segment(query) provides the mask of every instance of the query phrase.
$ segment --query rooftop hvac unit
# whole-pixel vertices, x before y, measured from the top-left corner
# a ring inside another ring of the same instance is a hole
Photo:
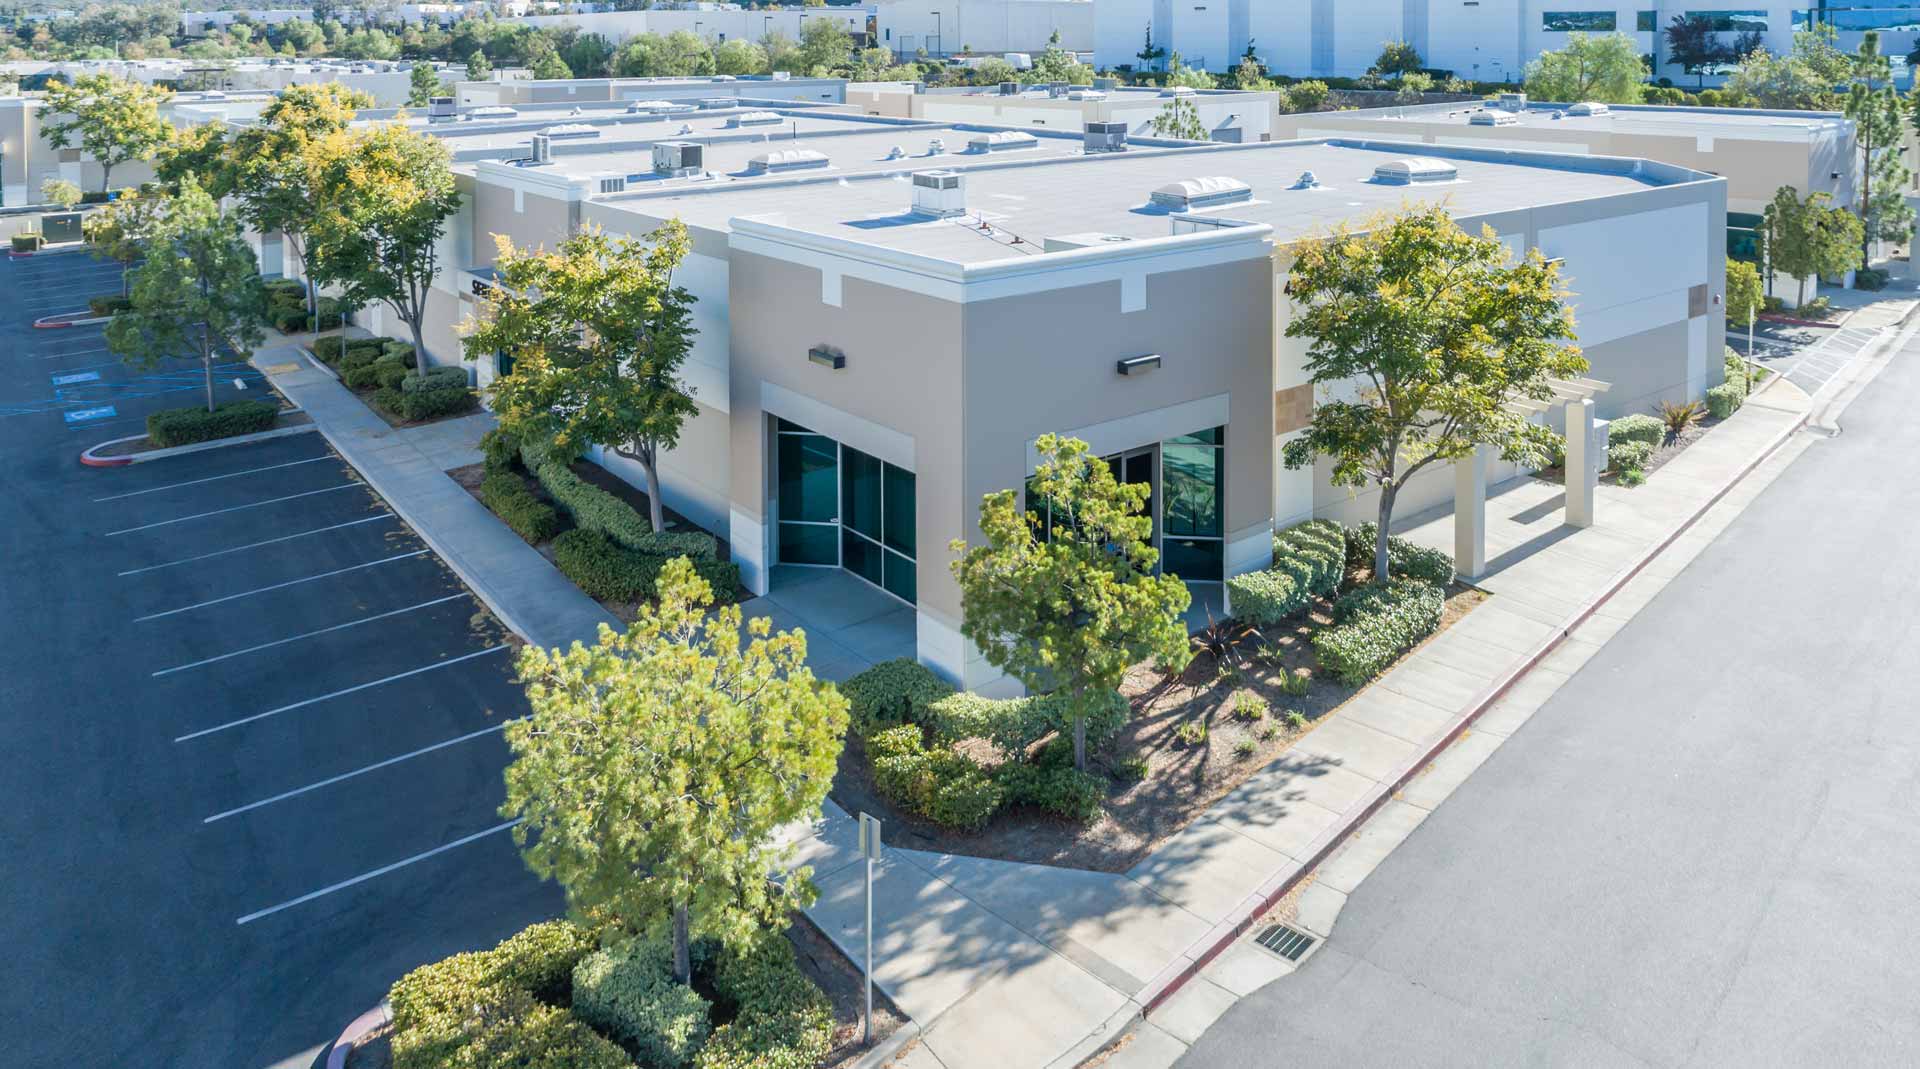
[[[1497,95],[1495,102],[1500,109],[1512,111],[1524,110],[1528,105],[1528,98],[1525,92],[1502,92]]]
[[[603,195],[621,193],[627,189],[627,177],[623,175],[604,175],[597,178],[597,192]]]
[[[1404,185],[1445,182],[1457,179],[1457,170],[1454,165],[1443,160],[1424,157],[1409,157],[1381,164],[1374,169],[1374,180],[1383,184]]]
[[[699,143],[683,141],[659,141],[652,146],[654,175],[668,177],[680,177],[703,172],[704,146]]]
[[[989,153],[1032,148],[1037,146],[1039,140],[1034,135],[1021,131],[999,131],[974,135],[969,142],[970,150],[979,153]]]
[[[998,91],[999,95],[1010,96],[1019,94],[1021,90],[1021,83],[1014,81],[1004,81],[998,84]]]
[[[1579,102],[1571,105],[1566,109],[1566,113],[1573,116],[1596,116],[1610,114],[1610,108],[1608,104],[1601,102]]]
[[[1119,79],[1111,77],[1097,77],[1093,79],[1092,86],[1094,90],[1103,92],[1117,89],[1121,86]]]
[[[1084,151],[1089,153],[1126,151],[1127,146],[1128,124],[1122,121],[1088,121],[1084,128]]]
[[[1479,126],[1507,126],[1519,124],[1519,116],[1514,113],[1494,108],[1473,112],[1468,119],[1469,124]]]
[[[813,149],[796,148],[770,151],[758,154],[749,160],[748,169],[751,174],[768,174],[802,169],[827,167],[830,163],[829,158],[823,153]]]
[[[965,209],[964,175],[956,172],[938,170],[913,173],[911,177],[913,199],[912,211],[917,214],[943,218],[964,215]]]
[[[1103,100],[1107,98],[1107,92],[1081,89],[1075,89],[1067,93],[1067,98],[1072,101]]]
[[[699,101],[699,107],[704,110],[724,109],[736,106],[737,99],[729,97],[720,97],[718,98],[704,98]]]
[[[728,118],[727,125],[731,127],[739,127],[769,125],[776,125],[781,123],[785,120],[780,114],[768,111],[748,111]]]
[[[434,123],[452,121],[457,118],[457,108],[455,98],[448,96],[436,96],[429,99],[428,119],[430,123]]]
[[[532,138],[532,149],[531,162],[537,166],[550,163],[552,158],[551,139],[545,134],[535,133]]]
[[[1251,201],[1253,192],[1245,182],[1226,176],[1209,176],[1174,182],[1154,190],[1149,197],[1153,205],[1175,211],[1188,211],[1226,204]]]

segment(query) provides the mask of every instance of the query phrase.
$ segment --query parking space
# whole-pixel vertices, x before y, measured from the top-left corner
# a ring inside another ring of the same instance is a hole
[[[1876,329],[1859,329],[1848,327],[1836,329],[1765,323],[1756,328],[1751,340],[1752,357],[1758,365],[1780,374],[1810,394],[1815,393],[1851,362],[1880,332]],[[1729,330],[1727,344],[1743,357],[1749,353],[1749,339],[1744,331]]]
[[[296,1063],[413,964],[486,943],[562,907],[555,890],[526,872],[500,813],[505,725],[527,709],[512,675],[516,641],[317,434],[303,434],[115,469],[80,468],[77,452],[99,440],[134,433],[149,411],[198,401],[198,361],[133,373],[104,353],[98,328],[23,332],[21,311],[0,314],[0,523],[10,550],[0,561],[0,594],[15,640],[0,646],[0,721],[24,758],[0,786],[11,877],[0,889],[0,930],[11,952],[0,979],[11,993],[60,987],[62,998],[6,997],[0,1023],[20,1064],[271,1066]],[[219,387],[229,396],[265,389],[252,369],[235,366]],[[101,406],[115,412],[74,424],[69,414]],[[99,371],[99,377],[55,385],[54,375]]]

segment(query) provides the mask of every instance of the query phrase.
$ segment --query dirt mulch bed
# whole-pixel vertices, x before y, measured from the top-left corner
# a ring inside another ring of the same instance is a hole
[[[647,495],[596,464],[583,460],[574,463],[570,469],[585,480],[620,497],[644,516],[649,515]],[[450,470],[446,473],[478,500],[480,485],[486,474],[484,464],[473,464]],[[639,602],[619,602],[596,598],[596,602],[625,624],[631,625],[638,616]],[[701,527],[670,508],[664,512],[668,531],[705,531]],[[572,526],[537,481],[516,471],[534,495],[560,512],[563,524],[562,533]],[[730,595],[716,594],[716,606],[741,603],[753,596],[738,586]],[[550,541],[533,546],[541,555],[557,567]],[[716,535],[718,559],[730,560],[730,546]]]
[[[853,1064],[869,1049],[863,1042],[864,987],[860,970],[805,915],[796,913],[785,937],[793,944],[800,969],[823,991],[832,1004],[836,1026],[833,1047],[817,1069],[836,1069]],[[349,1069],[391,1069],[391,1027],[389,1023],[352,1049],[346,1063]],[[874,995],[873,1043],[878,1044],[909,1020],[877,986]]]
[[[1089,757],[1093,770],[1110,778],[1104,815],[1086,827],[1036,810],[1011,807],[998,813],[985,831],[975,835],[943,828],[896,810],[874,787],[861,741],[851,732],[841,756],[831,796],[849,813],[868,812],[887,820],[889,839],[902,847],[1106,872],[1124,872],[1269,763],[1358,692],[1319,670],[1311,645],[1312,634],[1331,625],[1330,604],[1325,602],[1243,644],[1240,667],[1219,664],[1204,653],[1179,677],[1167,677],[1149,665],[1136,666],[1122,689],[1132,705],[1132,716],[1115,739]],[[1457,583],[1450,588],[1438,635],[1486,599],[1486,593]],[[1234,715],[1234,699],[1244,693],[1266,699],[1267,715],[1251,721]],[[1191,744],[1179,740],[1175,731],[1190,720],[1207,724],[1205,741]],[[1149,775],[1139,782],[1124,782],[1119,771],[1129,760],[1146,759]],[[1281,679],[1304,668],[1310,681],[1304,694],[1288,695]],[[1305,723],[1294,723],[1289,713],[1298,713]],[[1245,742],[1252,752],[1237,752]]]

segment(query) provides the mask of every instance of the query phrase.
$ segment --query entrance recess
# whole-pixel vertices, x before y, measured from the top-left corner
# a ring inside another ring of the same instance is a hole
[[[1150,494],[1144,508],[1154,523],[1152,541],[1161,554],[1158,569],[1192,583],[1220,583],[1224,577],[1223,477],[1224,427],[1216,427],[1102,457],[1119,483],[1147,485]],[[1043,535],[1051,530],[1052,517],[1030,480],[1026,492],[1026,508],[1043,514]]]
[[[784,419],[778,421],[775,437],[777,540],[777,560],[784,564],[841,568],[911,605],[917,599],[915,474]]]

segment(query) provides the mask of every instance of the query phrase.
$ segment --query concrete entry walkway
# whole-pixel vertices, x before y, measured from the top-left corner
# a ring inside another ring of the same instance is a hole
[[[750,600],[741,606],[746,617],[769,616],[776,631],[799,627],[808,634],[808,662],[817,677],[840,681],[884,660],[917,656],[917,615],[914,608],[839,568],[777,565],[771,571],[768,594]]]

